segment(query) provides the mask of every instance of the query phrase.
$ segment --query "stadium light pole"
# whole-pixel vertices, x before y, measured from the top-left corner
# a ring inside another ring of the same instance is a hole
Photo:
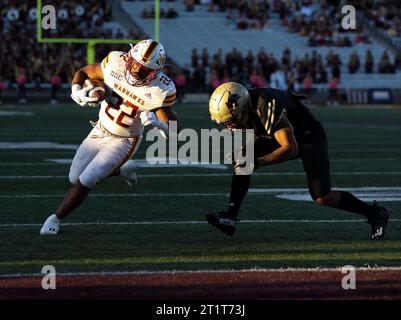
[[[133,44],[138,42],[141,40],[129,39],[108,39],[86,38],[43,38],[42,29],[42,0],[37,0],[37,39],[38,43],[48,43],[71,44],[87,44],[87,64],[91,64],[95,63],[95,49],[97,44],[127,44],[131,43]],[[159,20],[160,16],[159,11],[159,0],[155,0],[155,27],[154,36],[155,40],[159,40]]]

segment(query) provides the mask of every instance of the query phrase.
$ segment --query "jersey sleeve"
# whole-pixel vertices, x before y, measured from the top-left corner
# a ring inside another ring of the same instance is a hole
[[[286,110],[284,106],[274,98],[263,93],[259,98],[257,108],[257,112],[261,119],[263,125],[268,135],[269,136],[273,136],[274,130],[277,125],[286,114]]]
[[[123,52],[117,51],[112,51],[102,60],[101,65],[102,72],[105,74],[107,74],[113,67],[114,66],[119,63]]]
[[[173,106],[176,101],[176,89],[174,84],[171,80],[171,83],[169,84],[167,93],[163,101],[162,106],[163,107],[168,107]]]

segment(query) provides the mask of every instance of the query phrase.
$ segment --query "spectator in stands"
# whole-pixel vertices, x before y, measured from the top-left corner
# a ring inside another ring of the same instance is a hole
[[[207,48],[203,48],[201,55],[202,66],[206,68],[207,67],[209,66],[209,54],[207,50]]]
[[[52,76],[50,81],[51,85],[51,98],[50,103],[53,104],[57,104],[57,94],[60,88],[61,84],[61,78],[56,74]]]
[[[194,91],[197,92],[205,92],[206,72],[205,68],[204,68],[200,65],[198,65],[195,69],[192,76],[193,86]]]
[[[167,18],[167,14],[165,10],[162,8],[160,9],[159,18],[162,19]]]
[[[209,80],[209,94],[210,94],[222,83],[218,76],[218,75],[215,69],[212,69],[210,73]]]
[[[147,7],[144,7],[143,11],[142,9],[141,17],[145,19],[154,18],[154,16],[151,16],[151,12],[149,11]]]
[[[0,106],[2,103],[2,92],[6,87],[6,86],[5,82],[2,81],[0,77]]]
[[[185,0],[184,4],[185,2],[186,11],[189,12],[195,11],[194,10],[194,0]]]
[[[17,78],[16,76],[18,86],[17,90],[18,94],[18,103],[23,104],[24,104],[27,102],[26,97],[26,83],[27,79],[26,72],[24,68],[20,67],[17,72]]]
[[[237,28],[240,30],[246,30],[248,27],[248,21],[246,17],[244,16],[246,15],[241,15],[241,16],[238,21],[237,24]]]
[[[169,4],[169,5],[166,17],[170,19],[174,19],[178,17],[178,13],[177,12],[174,8],[172,4]]]
[[[355,51],[351,54],[350,59],[348,65],[348,67],[349,73],[353,74],[357,72],[360,66],[360,62],[359,57],[356,51]]]
[[[313,79],[310,73],[307,73],[304,79],[303,80],[304,93],[309,97],[311,97],[312,93],[313,85]]]
[[[286,48],[283,53],[281,61],[281,63],[289,68],[290,68],[291,64],[291,52],[289,48]]]
[[[397,50],[397,51],[395,55],[395,61],[394,66],[396,70],[396,71],[401,70],[401,49]]]
[[[335,77],[332,77],[329,82],[329,88],[328,105],[334,106],[332,105],[337,106],[338,104],[338,91],[339,79]]]
[[[180,103],[182,102],[185,97],[186,91],[187,81],[187,77],[184,72],[185,71],[180,71],[176,77],[175,79],[175,83],[177,90],[177,102]]]
[[[389,56],[387,51],[384,51],[381,59],[379,63],[379,73],[385,73],[383,74],[390,73],[394,73],[395,71],[394,65],[392,64],[391,64]]]
[[[245,58],[245,63],[248,74],[252,74],[254,69],[254,64],[255,58],[253,54],[252,50],[249,50]]]
[[[296,76],[294,72],[290,70],[285,66],[284,65],[285,71],[285,76],[287,84],[287,89],[290,90],[294,91],[297,90]]]
[[[275,72],[272,73],[270,79],[270,85],[272,88],[284,90],[287,89],[286,79],[284,70],[280,67],[278,67]]]
[[[370,74],[371,73],[373,72],[374,62],[373,56],[371,51],[369,48],[366,53],[365,62],[365,72]]]
[[[199,56],[196,48],[195,47],[192,51],[191,59],[192,63],[191,64],[192,68],[197,68],[199,64],[198,62],[199,58]]]
[[[323,64],[319,64],[318,69],[317,67],[316,79],[316,83],[323,84],[323,83],[327,83],[328,79],[327,78],[327,72]]]
[[[266,79],[264,77],[260,69],[261,68],[253,69],[252,73],[249,78],[249,83],[254,87],[266,87],[267,85]]]

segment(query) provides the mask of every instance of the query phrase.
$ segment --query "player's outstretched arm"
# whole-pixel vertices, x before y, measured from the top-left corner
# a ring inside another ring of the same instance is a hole
[[[274,164],[280,163],[292,159],[296,157],[298,153],[298,145],[295,137],[293,128],[291,124],[285,116],[284,116],[277,125],[277,129],[274,133],[275,140],[279,143],[280,147],[272,152],[268,154],[257,159],[257,167]]]
[[[71,96],[73,100],[81,106],[85,106],[91,103],[98,103],[97,98],[93,98],[87,97],[87,93],[94,87],[88,86],[82,89],[84,81],[88,79],[103,81],[104,79],[103,72],[102,72],[100,64],[92,64],[80,69],[75,73],[72,81],[72,85],[71,89],[72,91]]]

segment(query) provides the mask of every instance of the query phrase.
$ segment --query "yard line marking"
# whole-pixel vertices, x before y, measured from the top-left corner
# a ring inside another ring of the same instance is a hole
[[[0,142],[0,149],[57,149],[76,150],[78,147],[78,145],[70,144],[62,144],[54,142],[50,142],[44,141],[46,142],[31,141],[33,142]]]
[[[401,194],[392,194],[394,195],[388,194],[372,194],[354,193],[353,195],[359,199],[363,201],[368,202],[375,200],[378,201],[395,202],[400,201],[401,203]],[[313,201],[313,200],[309,194],[301,195],[288,194],[284,194],[282,195],[276,195],[277,198],[294,201]]]
[[[0,116],[32,116],[33,114],[33,112],[25,111],[0,111]]]
[[[178,173],[174,174],[139,174],[137,175],[139,179],[144,178],[166,178],[189,177],[223,177],[232,176],[232,173]],[[66,175],[34,175],[30,176],[18,175],[0,175],[0,179],[20,179],[24,180],[35,179],[63,179],[69,177]],[[331,175],[401,175],[401,171],[395,171],[393,172],[331,172]],[[270,172],[266,173],[254,173],[253,176],[289,176],[298,175],[303,176],[306,174],[303,172]]]
[[[384,148],[378,149],[380,148],[375,149],[377,148],[355,149],[354,148],[348,149],[344,149],[329,148],[329,152],[368,152],[400,152],[400,149],[394,149]]]
[[[175,163],[171,164],[169,159],[164,159],[168,163],[162,163],[152,164],[159,158],[149,158],[147,159],[138,159],[134,160],[135,164],[140,168],[165,168],[188,167],[192,167],[199,168],[197,167],[213,169],[227,170],[228,166],[224,164],[206,163],[201,162],[186,164],[179,163]],[[68,164],[72,164],[72,159],[47,159],[45,160],[53,163]],[[158,160],[162,161],[163,159],[161,158]]]
[[[197,220],[192,220],[186,221],[182,221],[131,221],[121,222],[103,222],[99,221],[95,222],[82,222],[62,223],[62,227],[67,226],[67,227],[74,226],[120,226],[143,225],[191,225],[206,224],[209,222]],[[245,219],[240,221],[241,224],[301,224],[306,223],[319,224],[342,223],[361,223],[366,221],[362,219],[322,219],[318,220],[308,219],[289,219],[247,220]],[[22,223],[20,224],[16,223],[12,224],[8,223],[9,224],[0,224],[0,228],[9,228],[32,227],[41,227],[43,224],[31,223]],[[389,222],[401,222],[401,219],[390,219]]]
[[[368,192],[373,193],[372,196],[382,196],[384,201],[401,201],[401,187],[379,187],[339,188],[337,187],[332,189],[335,190],[339,189],[368,196],[369,196]],[[90,194],[89,197],[157,197],[199,197],[204,196],[208,197],[221,196],[228,196],[228,193],[222,193],[118,193]],[[296,195],[309,193],[307,188],[250,188],[248,194],[253,195],[257,195],[272,194],[276,196],[285,195],[289,193]],[[0,198],[8,199],[17,198],[54,198],[63,197],[64,194],[27,194],[23,195],[0,195]],[[398,200],[387,200],[385,197],[394,197],[396,195]]]
[[[269,272],[274,273],[299,272],[341,272],[343,267],[338,267],[336,268],[263,268],[241,269],[215,269],[183,270],[176,270],[166,271],[168,270],[150,271],[146,270],[118,272],[76,272],[62,273],[58,272],[56,276],[114,276],[147,275],[167,275],[186,274],[217,273],[258,273],[256,272],[267,273]],[[355,267],[355,271],[372,271],[376,272],[389,271],[401,271],[401,267]],[[0,278],[31,277],[43,277],[43,273],[16,273],[14,274],[8,274],[0,275]]]
[[[164,197],[172,197],[176,196],[180,197],[211,196],[228,196],[228,193],[143,193],[139,194],[129,193],[122,194],[89,194],[89,197],[107,197],[105,198],[112,197],[153,197],[157,196]],[[55,195],[43,194],[28,194],[26,195],[0,195],[0,198],[6,198],[4,199],[15,198],[55,198],[64,197],[64,194]]]
[[[24,180],[35,179],[57,179],[66,178],[69,176],[63,175],[42,175],[24,176],[19,176],[9,175],[7,176],[0,176],[0,179],[6,180],[9,179],[20,179]]]
[[[362,187],[360,188],[341,188],[341,190],[348,191],[352,192],[354,195],[363,201],[368,201],[368,202],[373,200],[391,202],[401,201],[401,187]],[[294,201],[313,201],[309,193],[308,189],[301,188],[275,189],[277,190],[258,188],[248,190],[251,192],[258,193],[266,194],[264,193],[274,193],[277,198]],[[333,190],[340,189],[338,188],[333,188]]]
[[[363,187],[334,187],[333,190],[337,190],[337,189],[345,191],[353,192],[364,191],[397,191],[401,192],[401,187],[395,186],[391,187],[376,187],[367,186]],[[290,192],[296,193],[299,192],[308,192],[308,188],[251,188],[250,187],[249,192],[256,193],[269,193]]]
[[[0,166],[8,166],[6,167],[15,166],[51,166],[55,166],[60,165],[60,164],[44,162],[7,162],[0,162]]]
[[[386,152],[400,152],[401,149],[379,148],[370,148],[360,149],[350,148],[346,149],[342,148],[343,149],[337,148],[329,148],[329,152],[379,152],[377,153]],[[2,154],[25,154],[29,155],[32,154],[36,154],[39,152],[43,153],[60,154],[67,153],[75,151],[76,150],[66,150],[62,151],[50,149],[35,149],[35,151],[30,151],[20,152],[19,149],[8,149],[8,151],[2,151]],[[145,154],[147,152],[141,151],[140,151],[135,154],[141,153]],[[31,148],[25,148],[28,150]]]

